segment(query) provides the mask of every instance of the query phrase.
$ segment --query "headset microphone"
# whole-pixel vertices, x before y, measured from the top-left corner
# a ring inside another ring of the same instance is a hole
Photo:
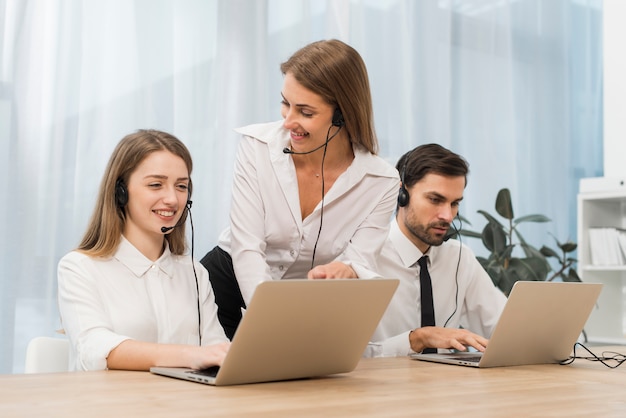
[[[327,144],[334,136],[333,134],[326,142],[310,151],[302,152],[296,152],[287,147],[283,148],[283,153],[288,154],[299,155],[303,155],[312,153],[318,150],[327,145]]]
[[[179,226],[180,226],[182,218],[183,218],[181,214],[181,217],[177,223],[173,226],[166,227],[166,226],[161,227],[161,231],[162,233],[166,233],[175,228]],[[189,212],[190,210],[192,205],[192,201],[191,200],[187,200],[185,207]]]
[[[327,135],[327,139],[324,143],[317,147],[312,150],[304,152],[296,152],[287,147],[283,148],[283,153],[287,154],[296,155],[304,155],[312,153],[326,146],[339,132],[341,129],[341,125],[338,130],[331,136],[329,138]]]

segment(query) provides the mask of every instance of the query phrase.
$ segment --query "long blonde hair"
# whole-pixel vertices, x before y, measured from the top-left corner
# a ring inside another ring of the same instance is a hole
[[[370,88],[366,66],[358,52],[350,46],[338,40],[333,39],[318,41],[307,45],[296,52],[285,62],[280,67],[283,74],[290,73],[304,87],[319,95],[331,105],[339,109],[342,113],[350,141],[366,148],[371,154],[378,154],[378,144],[373,121],[373,109]]]
[[[120,179],[124,184],[128,184],[130,176],[141,162],[152,152],[166,150],[184,160],[190,177],[192,170],[192,161],[190,153],[184,144],[171,134],[155,130],[140,130],[126,136],[118,143],[110,158],[100,186],[95,208],[86,231],[79,246],[78,250],[95,257],[107,257],[113,255],[120,243],[126,220],[125,207],[118,206],[116,198],[116,183]],[[186,252],[185,224],[188,211],[184,211],[177,227],[170,234],[166,234],[165,237],[173,254],[182,254]],[[192,185],[190,179],[188,191],[190,200],[192,191]]]

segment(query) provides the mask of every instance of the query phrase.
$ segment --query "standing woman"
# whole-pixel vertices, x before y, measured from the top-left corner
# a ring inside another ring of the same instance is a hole
[[[248,126],[237,130],[243,136],[239,146],[235,168],[229,228],[221,234],[218,245],[201,260],[209,272],[219,309],[218,315],[228,337],[232,338],[240,320],[242,310],[250,301],[256,287],[261,281],[310,278],[314,279],[357,278],[359,269],[373,266],[387,235],[389,224],[395,205],[399,184],[397,170],[377,156],[378,144],[373,124],[372,103],[366,66],[357,51],[339,40],[326,40],[306,45],[280,66],[284,76],[281,107],[282,121]]]
[[[62,322],[71,343],[70,366],[71,370],[91,370],[112,369],[147,370],[153,366],[188,367],[198,369],[222,364],[229,344],[217,319],[217,310],[206,270],[186,254],[185,221],[190,207],[192,159],[185,145],[172,135],[154,130],[141,130],[122,139],[111,156],[100,187],[95,209],[86,232],[78,248],[62,258],[58,267],[58,297]]]

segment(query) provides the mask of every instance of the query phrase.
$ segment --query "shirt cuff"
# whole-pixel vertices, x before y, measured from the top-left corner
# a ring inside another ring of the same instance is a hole
[[[415,352],[410,348],[409,335],[410,330],[403,333],[382,341],[374,342],[370,342],[367,347],[364,357],[390,357],[407,356]]]
[[[358,279],[366,279],[379,278],[381,277],[378,273],[374,272],[363,266],[359,264],[353,263],[350,264],[350,265],[357,275]]]

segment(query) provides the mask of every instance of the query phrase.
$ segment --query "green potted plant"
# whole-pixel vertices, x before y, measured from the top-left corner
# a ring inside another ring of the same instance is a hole
[[[558,250],[544,245],[539,249],[527,242],[519,230],[520,225],[528,222],[543,223],[552,221],[544,215],[536,214],[515,218],[509,189],[505,188],[499,191],[496,198],[495,209],[498,215],[504,219],[503,223],[486,211],[481,210],[477,211],[486,218],[487,222],[481,233],[465,229],[459,231],[460,235],[481,239],[484,246],[490,252],[488,257],[476,257],[487,272],[495,285],[508,295],[517,280],[551,281],[558,279],[569,282],[581,282],[574,266],[577,260],[570,255],[578,248],[576,243],[569,241],[561,243],[553,236]],[[556,263],[556,268],[552,267],[550,260]]]

